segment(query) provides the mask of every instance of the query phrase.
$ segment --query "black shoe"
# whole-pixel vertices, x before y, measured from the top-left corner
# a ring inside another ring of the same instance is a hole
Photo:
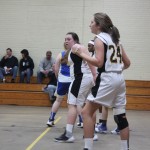
[[[89,150],[86,148],[82,149],[85,150]]]
[[[15,80],[13,79],[11,79],[11,83],[15,83]]]
[[[60,142],[73,143],[75,139],[74,138],[72,135],[69,139],[66,135],[66,130],[60,137],[56,138],[55,139],[56,142]]]

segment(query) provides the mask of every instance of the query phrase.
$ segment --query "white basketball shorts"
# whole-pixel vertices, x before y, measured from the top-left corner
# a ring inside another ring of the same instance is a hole
[[[111,107],[119,109],[120,108],[125,108],[126,102],[126,90],[124,78],[122,73],[112,72],[104,72],[104,74],[103,72],[97,81],[96,79],[96,85],[92,88],[91,92],[88,96],[87,98],[88,100],[93,102],[98,103],[107,107]]]

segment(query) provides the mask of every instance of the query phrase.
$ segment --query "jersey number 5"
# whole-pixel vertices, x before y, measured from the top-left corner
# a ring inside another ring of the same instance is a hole
[[[122,56],[120,52],[120,47],[118,46],[116,50],[115,47],[113,45],[109,45],[109,50],[113,49],[113,51],[110,57],[110,61],[113,63],[118,63],[117,58],[118,56],[119,60],[119,63],[122,63]]]

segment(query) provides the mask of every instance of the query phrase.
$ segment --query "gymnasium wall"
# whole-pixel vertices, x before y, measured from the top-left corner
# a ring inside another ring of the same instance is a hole
[[[0,59],[5,54],[5,50],[9,47],[12,48],[13,52],[18,58],[20,60],[21,56],[20,51],[25,48],[29,50],[29,52],[35,63],[34,76],[36,73],[40,59],[45,56],[46,51],[50,49],[53,53],[53,56],[56,57],[59,52],[63,49],[63,45],[65,34],[70,31],[74,31],[79,35],[81,43],[87,45],[88,41],[94,37],[94,35],[90,33],[89,25],[92,17],[95,12],[104,12],[108,14],[111,18],[115,26],[117,26],[120,31],[122,44],[123,44],[125,49],[131,60],[131,66],[128,70],[124,71],[125,79],[130,80],[150,80],[150,66],[149,68],[150,60],[150,0],[114,0],[116,1],[108,0],[0,0]]]

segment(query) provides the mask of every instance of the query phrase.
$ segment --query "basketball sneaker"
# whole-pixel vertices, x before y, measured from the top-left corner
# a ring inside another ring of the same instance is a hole
[[[115,129],[111,131],[111,133],[116,135],[120,134],[120,132],[118,128],[115,128]]]
[[[99,123],[101,124],[98,124],[95,128],[95,132],[105,134],[108,132],[107,127],[105,124]]]
[[[73,143],[75,139],[73,136],[69,137],[66,136],[66,130],[60,137],[56,138],[55,137],[55,142],[68,143]]]
[[[47,122],[47,126],[50,127],[51,127],[55,126],[54,121],[54,120],[49,119]]]
[[[83,122],[78,122],[77,125],[78,128],[83,128]]]
[[[98,141],[98,135],[96,134],[94,134],[93,141]]]

